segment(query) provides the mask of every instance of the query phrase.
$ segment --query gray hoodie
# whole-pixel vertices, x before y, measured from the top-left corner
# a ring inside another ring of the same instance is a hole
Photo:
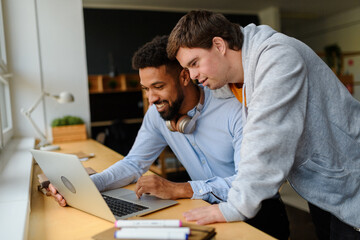
[[[346,223],[360,228],[360,103],[354,99],[327,65],[308,47],[300,41],[277,32],[267,26],[257,26],[251,24],[241,29],[244,35],[244,41],[242,49],[242,57],[244,72],[244,84],[247,106],[243,106],[244,125],[241,152],[241,159],[237,176],[229,192],[228,201],[220,204],[220,209],[227,221],[238,221],[255,216],[261,205],[261,201],[274,196],[286,178],[296,191],[309,202],[331,213]]]

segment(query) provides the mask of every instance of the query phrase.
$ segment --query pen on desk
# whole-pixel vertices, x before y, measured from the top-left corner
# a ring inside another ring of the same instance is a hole
[[[184,233],[190,235],[191,231],[189,227],[157,227],[153,228],[149,227],[124,227],[117,231],[126,232],[145,232],[149,233],[156,232],[175,232]]]
[[[127,231],[123,231],[121,230],[115,231],[114,236],[114,238],[119,239],[138,239],[157,240],[167,239],[172,240],[187,240],[188,238],[188,234],[181,232],[174,232],[146,231],[140,232],[135,229],[137,228],[132,228],[132,231],[129,231],[130,229]]]
[[[117,220],[115,223],[115,227],[119,228],[122,227],[180,227],[183,225],[182,224],[181,220]]]

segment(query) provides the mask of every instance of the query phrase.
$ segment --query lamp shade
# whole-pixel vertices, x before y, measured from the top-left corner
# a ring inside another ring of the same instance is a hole
[[[56,98],[57,102],[62,104],[63,103],[75,102],[74,101],[74,97],[71,93],[67,92],[62,92],[57,96],[53,96]]]

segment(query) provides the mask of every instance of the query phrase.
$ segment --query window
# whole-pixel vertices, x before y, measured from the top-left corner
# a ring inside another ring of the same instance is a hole
[[[8,71],[6,58],[5,39],[4,30],[2,6],[2,1],[0,0],[0,150],[2,149],[12,136],[13,132],[11,112],[10,97],[10,92],[9,79],[11,75]]]

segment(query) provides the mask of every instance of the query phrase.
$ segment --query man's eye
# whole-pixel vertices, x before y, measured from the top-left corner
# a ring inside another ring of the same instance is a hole
[[[163,87],[163,85],[159,85],[161,86],[155,86],[154,88],[158,89],[162,89]]]

